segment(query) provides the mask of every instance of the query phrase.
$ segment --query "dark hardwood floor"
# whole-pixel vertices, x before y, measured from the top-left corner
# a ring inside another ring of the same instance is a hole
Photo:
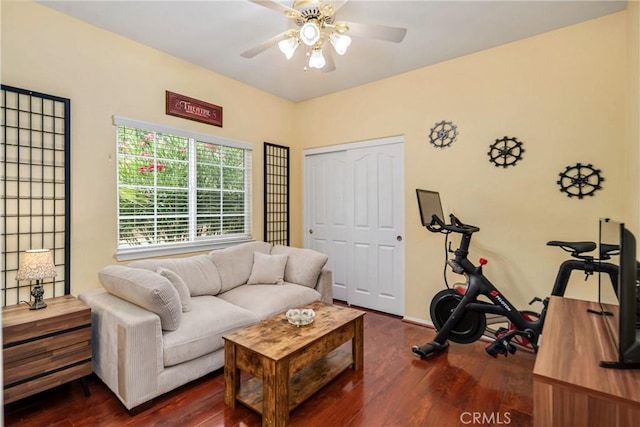
[[[494,359],[485,354],[483,341],[465,345],[452,343],[447,351],[428,360],[420,360],[411,354],[411,345],[425,343],[433,337],[434,331],[426,327],[404,322],[397,317],[370,311],[365,316],[365,343],[364,368],[361,372],[346,371],[291,413],[290,422],[291,426],[432,426],[497,425],[532,426],[532,374],[535,355],[522,351],[505,358]],[[84,397],[80,383],[76,381],[5,406],[4,423],[8,426],[260,426],[260,416],[239,404],[233,411],[224,404],[224,376],[220,370],[157,398],[150,408],[131,417],[120,402],[95,375],[89,377],[90,397]]]

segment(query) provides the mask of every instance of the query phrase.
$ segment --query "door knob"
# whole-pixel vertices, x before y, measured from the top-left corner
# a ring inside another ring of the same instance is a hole
[[[313,229],[309,229],[309,234],[313,234]]]
[[[402,236],[398,235],[396,238],[396,240],[400,242],[401,240],[402,242]]]

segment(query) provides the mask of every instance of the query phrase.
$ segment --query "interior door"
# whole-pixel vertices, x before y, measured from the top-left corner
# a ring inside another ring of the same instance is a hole
[[[347,190],[345,183],[347,172],[347,151],[339,151],[305,157],[305,168],[307,201],[306,205],[307,217],[306,223],[305,246],[328,255],[327,267],[331,269],[333,274],[333,295],[335,299],[347,301],[347,253],[348,213]]]
[[[403,144],[391,144],[352,150],[348,152],[348,173],[346,182],[353,193],[349,214],[353,215],[348,241],[349,254],[348,295],[347,301],[351,304],[400,315],[404,315],[404,247],[403,240],[404,226],[403,167]]]
[[[329,258],[328,267],[332,269],[334,282],[334,298],[356,305],[399,315],[404,315],[404,249],[403,144],[399,143],[380,144],[379,140],[370,145],[363,143],[354,148],[305,156],[305,246],[327,254]]]

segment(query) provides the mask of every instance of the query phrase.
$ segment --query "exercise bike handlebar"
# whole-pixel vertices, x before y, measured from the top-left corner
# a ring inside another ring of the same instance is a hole
[[[468,235],[470,235],[480,230],[479,227],[462,223],[454,214],[449,214],[450,220],[450,224],[447,224],[438,216],[434,214],[430,224],[425,227],[430,231],[433,232],[445,233],[452,232]]]

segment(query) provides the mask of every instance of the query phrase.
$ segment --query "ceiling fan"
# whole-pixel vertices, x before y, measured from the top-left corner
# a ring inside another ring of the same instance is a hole
[[[307,60],[305,67],[321,69],[325,72],[333,71],[335,67],[331,51],[327,46],[331,44],[338,55],[344,55],[351,42],[351,36],[371,38],[386,41],[398,43],[404,39],[407,30],[402,28],[342,21],[336,21],[336,13],[348,0],[338,0],[331,2],[324,0],[293,0],[292,7],[288,7],[274,0],[248,0],[254,3],[269,9],[282,13],[295,23],[296,28],[286,30],[270,38],[241,54],[244,58],[252,58],[277,44],[287,59],[291,58],[299,46],[303,46]]]

